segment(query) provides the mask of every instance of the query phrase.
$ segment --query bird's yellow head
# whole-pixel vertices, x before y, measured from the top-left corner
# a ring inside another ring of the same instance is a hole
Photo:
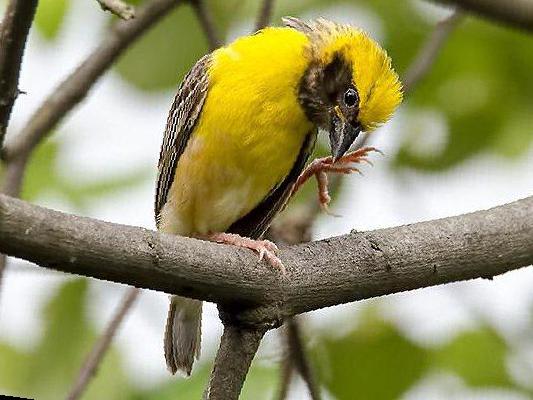
[[[390,118],[402,99],[401,83],[391,64],[391,60],[383,49],[363,31],[350,26],[335,23],[322,19],[310,22],[304,22],[295,18],[284,18],[285,25],[301,32],[308,37],[307,55],[309,59],[309,65],[300,83],[298,90],[299,100],[308,118],[319,127],[329,132],[332,154],[336,159],[345,153],[361,131],[370,132]]]

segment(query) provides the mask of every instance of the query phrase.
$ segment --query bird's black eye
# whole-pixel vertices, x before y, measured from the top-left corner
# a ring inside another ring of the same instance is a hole
[[[343,97],[344,104],[348,107],[353,107],[357,104],[358,100],[358,95],[356,91],[352,88],[349,88],[344,94],[344,99]]]

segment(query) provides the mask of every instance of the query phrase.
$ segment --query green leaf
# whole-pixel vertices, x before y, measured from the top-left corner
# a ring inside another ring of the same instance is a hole
[[[208,51],[207,42],[193,11],[189,5],[182,5],[165,18],[133,45],[119,61],[115,66],[122,77],[140,89],[152,91],[177,87],[185,74],[199,58]]]
[[[314,365],[318,369],[321,382],[325,385],[329,392],[339,399],[371,399],[376,400],[397,399],[421,378],[429,363],[428,352],[405,338],[395,328],[368,313],[366,319],[359,328],[338,339],[327,337],[323,338],[313,350]]]
[[[505,361],[508,350],[506,343],[495,331],[488,327],[484,327],[478,330],[463,333],[435,353],[435,362],[436,366],[455,373],[459,375],[468,385],[476,387],[492,387],[496,386],[512,388],[517,387],[511,380],[506,369]]]
[[[70,5],[70,0],[39,0],[37,11],[35,17],[35,23],[39,31],[43,36],[46,39],[50,40],[55,39],[60,29],[66,14]]]

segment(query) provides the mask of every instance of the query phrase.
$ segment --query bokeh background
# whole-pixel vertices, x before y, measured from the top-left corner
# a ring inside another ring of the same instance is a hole
[[[335,194],[332,211],[342,217],[321,215],[314,226],[314,238],[420,221],[484,209],[533,194],[533,36],[467,16],[451,34],[429,74],[413,89],[390,124],[378,130],[371,141],[386,154],[372,157],[375,167],[364,167],[364,177],[350,175]],[[478,280],[425,289],[316,311],[301,318],[305,342],[325,399],[533,399],[533,268],[526,268],[487,280]],[[92,90],[87,100],[71,113],[34,155],[23,190],[24,199],[53,208],[111,221],[153,228],[153,198],[157,159],[168,108],[180,80],[196,59],[207,52],[207,41],[189,5],[181,6],[135,44]],[[0,392],[42,399],[64,398],[86,354],[117,306],[127,287],[56,273],[11,258],[0,293]],[[222,329],[214,305],[205,306],[202,356],[189,380],[169,376],[164,366],[162,338],[167,309],[167,295],[146,290],[129,314],[84,399],[199,399],[206,382]],[[95,0],[41,0],[24,59],[20,87],[28,93],[17,100],[9,132],[15,134],[40,103],[69,72],[98,45],[115,17],[102,11]],[[277,0],[272,24],[279,24],[281,15],[291,15],[306,18],[322,16],[360,26],[380,41],[389,52],[400,75],[404,73],[437,22],[452,11],[425,1],[356,0],[350,1],[308,0]],[[284,353],[279,330],[268,333],[245,384],[243,399],[275,399],[280,378],[279,365]],[[226,41],[251,31],[261,2],[236,0],[208,0],[219,32]],[[306,387],[298,377],[290,387],[290,399],[307,399]],[[303,203],[316,201],[313,190],[308,190],[285,214],[295,212]]]

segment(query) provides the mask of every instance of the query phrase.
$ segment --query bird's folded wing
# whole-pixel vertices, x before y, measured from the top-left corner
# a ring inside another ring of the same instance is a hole
[[[200,115],[208,91],[208,76],[207,72],[212,55],[208,54],[201,58],[184,78],[178,90],[168,116],[159,162],[155,202],[155,214],[156,224],[159,224],[160,213],[167,200],[168,193],[172,185],[175,171],[178,161],[183,153]]]

